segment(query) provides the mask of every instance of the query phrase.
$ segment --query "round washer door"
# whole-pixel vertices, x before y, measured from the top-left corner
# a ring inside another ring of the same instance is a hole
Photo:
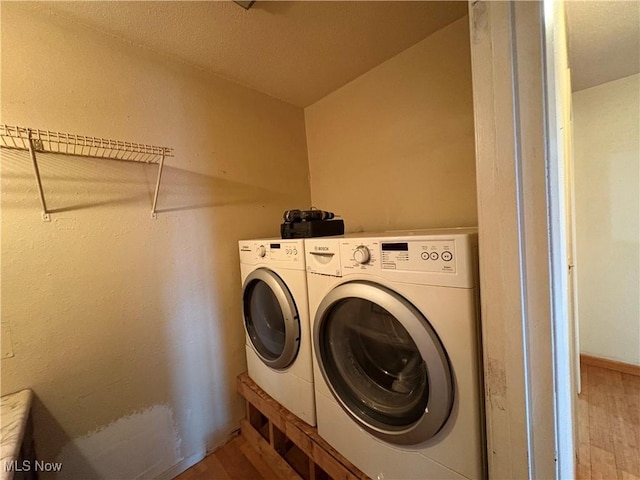
[[[446,352],[435,331],[422,314],[406,299],[393,291],[375,283],[355,281],[339,285],[322,300],[315,317],[314,340],[316,356],[322,374],[336,400],[351,418],[374,435],[391,443],[402,444],[418,444],[434,436],[443,426],[451,413],[454,397],[452,371]]]
[[[245,328],[249,339],[255,351],[262,361],[271,368],[281,370],[287,368],[295,359],[298,353],[300,338],[299,316],[293,298],[286,285],[278,275],[269,269],[259,268],[252,272],[246,279],[243,286],[243,311]]]

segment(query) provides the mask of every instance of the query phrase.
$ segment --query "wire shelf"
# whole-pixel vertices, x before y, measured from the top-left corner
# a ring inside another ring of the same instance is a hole
[[[157,218],[156,209],[163,166],[165,158],[174,156],[171,148],[93,137],[7,125],[0,125],[0,148],[29,151],[33,166],[42,208],[42,216],[45,221],[50,221],[50,212],[47,207],[38,165],[36,153],[50,153],[112,160],[136,162],[150,164],[158,164],[158,172],[152,208],[152,217]]]
[[[5,125],[0,125],[1,147],[10,149],[29,150],[29,141],[32,140],[35,151],[42,153],[50,153],[106,159],[147,163],[158,163],[162,157],[173,157],[173,149],[171,148],[93,137],[58,132]]]

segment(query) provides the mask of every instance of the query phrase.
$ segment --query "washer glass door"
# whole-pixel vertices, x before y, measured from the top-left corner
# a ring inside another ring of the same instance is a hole
[[[245,281],[243,288],[243,310],[245,327],[249,339],[255,351],[264,363],[275,369],[283,369],[287,367],[295,360],[299,347],[300,332],[299,317],[292,297],[286,285],[279,276],[272,271],[265,268],[260,268],[251,273]]]
[[[396,443],[416,443],[427,439],[436,434],[448,418],[453,402],[453,390],[449,362],[443,347],[431,326],[420,312],[405,299],[396,293],[379,285],[365,282],[350,282],[337,287],[321,303],[315,320],[314,339],[320,369],[334,396],[349,415],[374,434]]]

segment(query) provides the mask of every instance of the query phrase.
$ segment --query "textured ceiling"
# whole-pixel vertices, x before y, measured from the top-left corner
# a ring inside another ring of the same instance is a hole
[[[46,2],[50,12],[70,18],[87,26],[184,61],[225,78],[298,106],[307,106],[466,14],[468,2],[400,1],[272,1],[258,0],[248,11],[230,1],[182,1]]]
[[[628,76],[640,72],[640,1],[567,1],[567,23],[569,34],[569,58],[572,80],[572,90],[577,91]]]

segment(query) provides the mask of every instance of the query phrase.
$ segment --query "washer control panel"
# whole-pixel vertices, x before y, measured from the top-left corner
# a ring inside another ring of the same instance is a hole
[[[343,236],[307,238],[304,243],[307,273],[341,277],[355,280],[389,282],[401,282],[419,285],[427,285],[466,288],[475,288],[477,284],[477,228],[439,229],[369,233],[365,232],[347,234]]]
[[[369,270],[379,268],[379,242],[376,240],[369,240],[365,239],[359,240],[350,240],[342,240],[340,247],[340,251],[342,259],[342,266],[345,272],[351,272],[359,270]]]
[[[364,245],[360,245],[354,250],[353,254],[353,258],[357,263],[362,265],[368,263],[371,259],[371,253],[368,247]]]
[[[451,273],[456,273],[456,265],[455,240],[410,240],[406,241],[380,241],[381,263],[382,270],[396,270]]]

